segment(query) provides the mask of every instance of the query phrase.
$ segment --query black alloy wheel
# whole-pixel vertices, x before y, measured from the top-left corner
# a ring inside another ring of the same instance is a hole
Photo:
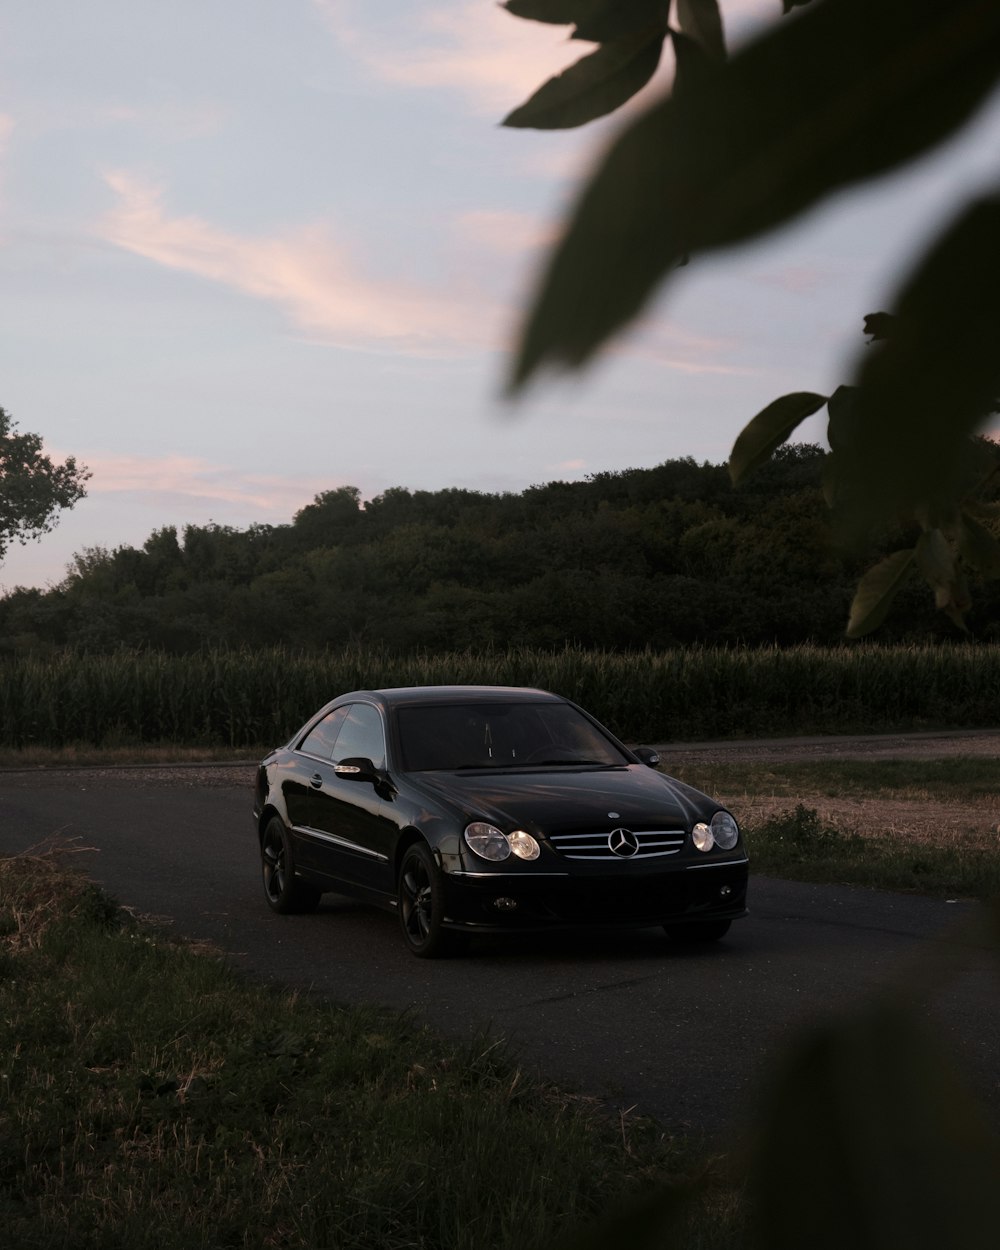
[[[421,958],[436,958],[457,952],[464,944],[465,935],[452,932],[443,927],[444,911],[444,892],[441,874],[427,845],[416,842],[405,850],[400,867],[397,886],[398,910],[404,939],[412,953]]]
[[[315,887],[296,879],[294,873],[294,862],[290,836],[282,820],[275,815],[267,822],[261,842],[261,860],[263,884],[268,904],[275,911],[282,914],[291,914],[313,911],[317,906],[322,892]]]

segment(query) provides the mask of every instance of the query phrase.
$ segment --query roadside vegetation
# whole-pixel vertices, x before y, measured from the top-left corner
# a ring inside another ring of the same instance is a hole
[[[68,865],[66,853],[50,852],[0,860],[0,1215],[6,1244],[19,1249],[217,1250],[221,1247],[530,1250],[580,1231],[619,1202],[668,1183],[683,1188],[697,1175],[700,1188],[683,1243],[690,1248],[733,1247],[741,1242],[739,1189],[703,1157],[701,1142],[670,1139],[655,1125],[539,1083],[503,1047],[484,1035],[465,1044],[443,1041],[408,1017],[368,1008],[346,1008],[249,983],[230,970],[217,952],[180,943],[121,909]]]
[[[825,760],[812,762],[699,764],[679,767],[676,775],[726,802],[740,820],[755,872],[795,879],[986,900],[1000,897],[1000,801],[997,794],[997,762],[992,757],[969,757],[950,759]]]
[[[178,746],[258,752],[283,742],[317,708],[342,691],[403,685],[461,683],[541,686],[578,701],[626,741],[655,743],[795,735],[995,727],[1000,699],[1000,644],[948,644],[739,647],[693,646],[664,651],[618,652],[571,646],[548,650],[519,647],[407,655],[361,644],[317,652],[278,647],[255,650],[207,650],[181,655],[149,650],[96,653],[65,650],[45,656],[12,656],[0,661],[0,748],[65,749]]]

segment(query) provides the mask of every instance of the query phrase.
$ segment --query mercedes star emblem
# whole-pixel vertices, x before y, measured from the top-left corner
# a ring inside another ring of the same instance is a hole
[[[622,857],[630,857],[636,854],[638,850],[638,840],[633,832],[627,829],[620,827],[611,831],[608,840],[609,849],[616,855]]]

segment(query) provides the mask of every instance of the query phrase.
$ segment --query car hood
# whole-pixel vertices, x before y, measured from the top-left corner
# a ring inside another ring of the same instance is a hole
[[[484,819],[507,829],[522,828],[530,832],[549,832],[611,821],[633,828],[687,829],[698,820],[707,819],[720,808],[707,797],[643,765],[606,769],[576,769],[449,773],[410,774],[417,788],[459,810],[465,819]]]

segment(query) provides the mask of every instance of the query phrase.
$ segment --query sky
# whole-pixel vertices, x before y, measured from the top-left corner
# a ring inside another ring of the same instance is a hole
[[[162,526],[285,524],[320,492],[351,484],[368,500],[391,487],[508,491],[686,456],[722,463],[742,425],[771,400],[793,389],[829,393],[848,376],[865,314],[889,306],[898,273],[968,193],[994,187],[1000,104],[995,97],[957,141],[887,180],[837,196],[789,230],[689,266],[635,327],[581,374],[542,379],[514,406],[501,396],[512,345],[539,266],[582,179],[622,123],[622,115],[569,133],[504,129],[498,122],[546,79],[588,51],[563,29],[517,19],[485,0],[2,0],[0,24],[0,402],[22,431],[39,433],[54,460],[72,455],[92,471],[87,496],[41,541],[10,548],[0,568],[0,590],[58,584],[75,552],[142,543]],[[731,48],[780,18],[781,0],[721,0]],[[819,415],[800,429],[800,440],[823,442]],[[646,97],[670,82],[669,53]]]

